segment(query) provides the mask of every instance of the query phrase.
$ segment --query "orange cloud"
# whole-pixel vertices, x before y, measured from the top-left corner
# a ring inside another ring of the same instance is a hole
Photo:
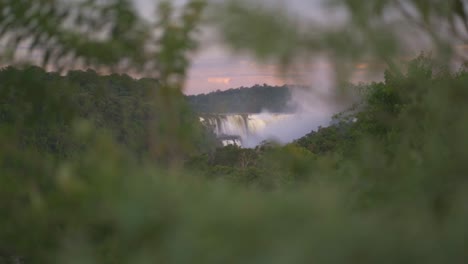
[[[468,50],[468,45],[464,44],[459,44],[461,45],[456,45],[455,48],[461,51],[465,51]]]
[[[223,84],[227,85],[230,84],[232,79],[227,77],[211,77],[206,80],[210,83],[219,84]]]
[[[356,68],[356,69],[360,70],[364,70],[368,68],[369,66],[369,64],[367,63],[359,63],[355,66]]]

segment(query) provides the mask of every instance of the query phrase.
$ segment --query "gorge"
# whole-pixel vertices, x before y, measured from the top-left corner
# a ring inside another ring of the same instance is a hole
[[[212,130],[225,146],[231,144],[246,147],[252,147],[258,145],[262,141],[268,139],[265,135],[267,128],[281,121],[291,117],[293,114],[267,113],[261,113],[255,114],[244,113],[240,114],[208,114],[200,116],[200,122],[201,122]]]
[[[326,124],[329,118],[319,117],[315,114],[307,113],[272,113],[264,112],[262,113],[238,113],[216,114],[203,114],[199,116],[200,122],[211,130],[224,145],[236,145],[240,147],[250,148],[258,145],[267,140],[272,140],[281,143],[287,143],[306,134],[317,127]]]
[[[187,101],[193,111],[197,113],[200,122],[213,132],[223,145],[235,145],[246,148],[254,147],[265,141],[274,141],[278,143],[288,143],[305,135],[319,126],[327,125],[336,110],[318,99],[310,90],[297,86],[277,86],[257,85],[249,88],[239,88],[196,95],[188,96]]]

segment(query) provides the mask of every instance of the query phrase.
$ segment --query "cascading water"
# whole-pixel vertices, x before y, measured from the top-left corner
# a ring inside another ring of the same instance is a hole
[[[308,89],[297,88],[292,90],[291,107],[296,112],[292,113],[271,113],[267,112],[259,113],[248,113],[240,114],[236,113],[224,114],[201,114],[200,121],[207,126],[211,128],[224,145],[234,144],[243,147],[253,147],[257,146],[263,142],[272,140],[279,143],[289,143],[296,139],[300,138],[321,126],[327,126],[332,120],[333,114],[344,110],[348,107],[342,108],[331,102],[334,102],[334,91],[329,84],[319,84],[320,96]]]
[[[263,113],[261,114],[211,114],[200,117],[200,121],[211,128],[224,145],[235,145],[249,147],[257,145],[262,141],[266,139],[262,136],[267,128],[272,125],[293,116],[292,114],[277,114]]]

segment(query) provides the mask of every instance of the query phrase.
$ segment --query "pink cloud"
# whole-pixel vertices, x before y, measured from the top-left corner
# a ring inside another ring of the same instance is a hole
[[[207,79],[208,83],[219,84],[223,84],[227,85],[230,84],[232,79],[227,77],[211,77]]]

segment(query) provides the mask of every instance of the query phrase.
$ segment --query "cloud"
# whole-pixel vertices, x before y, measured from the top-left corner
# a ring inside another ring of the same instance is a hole
[[[223,84],[227,85],[230,84],[232,79],[227,77],[211,77],[207,79],[208,83],[219,84]]]
[[[369,68],[369,64],[367,63],[359,63],[355,65],[355,68],[358,70],[365,70]]]
[[[468,49],[468,45],[464,44],[459,44],[461,45],[456,45],[455,48],[456,49],[459,51],[467,51]]]

